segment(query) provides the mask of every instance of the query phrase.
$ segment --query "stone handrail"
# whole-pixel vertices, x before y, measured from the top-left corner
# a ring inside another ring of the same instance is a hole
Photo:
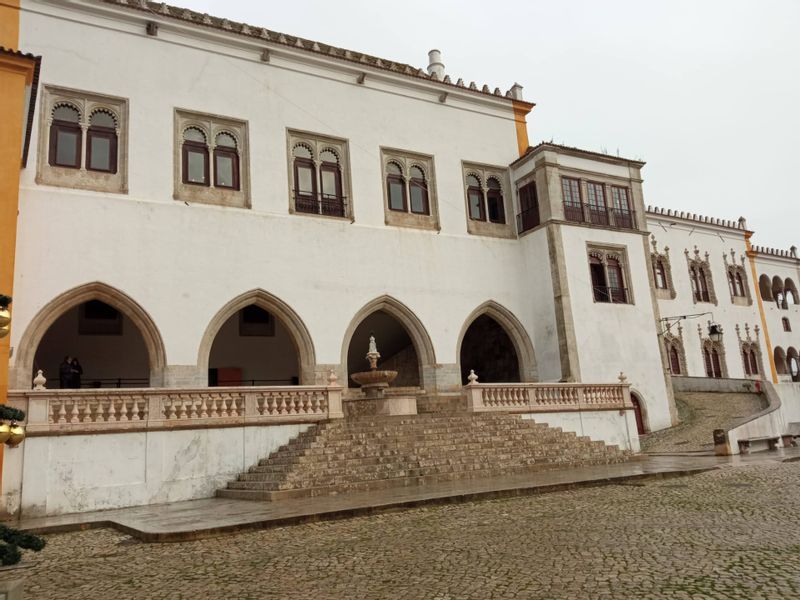
[[[26,429],[29,436],[63,433],[96,432],[215,427],[220,426],[313,422],[343,417],[341,402],[343,388],[336,385],[323,386],[225,387],[203,388],[150,388],[8,391],[9,404],[25,411],[27,415]]]
[[[629,384],[536,383],[521,383],[517,384],[499,383],[481,383],[473,382],[463,387],[463,391],[468,410],[472,412],[550,412],[625,409],[632,409]]]

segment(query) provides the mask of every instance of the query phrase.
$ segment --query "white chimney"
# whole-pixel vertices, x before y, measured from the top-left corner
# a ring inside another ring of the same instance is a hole
[[[427,71],[429,75],[435,74],[438,80],[443,80],[445,75],[445,67],[441,60],[441,52],[437,49],[433,49],[428,52],[429,60],[429,64],[427,68]]]

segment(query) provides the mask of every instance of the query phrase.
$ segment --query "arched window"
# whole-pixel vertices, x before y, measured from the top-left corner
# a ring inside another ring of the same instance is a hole
[[[391,162],[386,165],[387,188],[387,192],[389,204],[389,209],[397,211],[407,211],[407,202],[405,182],[401,166],[394,162]]]
[[[341,207],[342,197],[342,183],[339,159],[336,153],[329,149],[325,149],[320,154],[320,182],[321,194],[323,202],[323,214],[332,214],[328,211],[332,206]],[[341,212],[339,208],[335,208],[337,212]],[[331,202],[330,207],[325,202]]]
[[[293,149],[292,153],[294,158],[293,162],[294,172],[294,189],[296,204],[296,209],[300,212],[304,212],[317,213],[316,196],[316,171],[311,150],[304,145],[296,145]]]
[[[786,317],[782,317],[782,322],[783,330],[787,332],[791,332],[792,331],[789,319]]]
[[[430,215],[428,191],[427,183],[424,171],[419,166],[412,166],[410,170],[409,191],[410,193],[411,213]]]
[[[787,372],[787,368],[786,355],[784,350],[779,346],[774,348],[773,357],[777,374],[781,375],[785,375]]]
[[[502,189],[500,183],[494,178],[487,179],[487,200],[488,218],[490,222],[502,224],[506,223]]]
[[[751,375],[752,373],[750,361],[749,351],[745,348],[742,352],[744,368],[745,375]]]
[[[80,124],[80,112],[71,105],[63,104],[56,107],[53,113],[53,120],[50,128],[49,161],[50,165],[71,168],[80,168],[81,164],[82,140],[82,134]]]
[[[711,357],[713,369],[713,377],[717,378],[721,378],[722,376],[721,362],[719,353],[716,348],[712,348],[711,353]]]
[[[214,184],[216,187],[227,188],[238,190],[240,186],[240,179],[239,158],[236,139],[230,134],[226,132],[221,132],[215,137],[214,160]]]
[[[735,278],[735,288],[737,293],[735,295],[743,297],[746,295],[742,275],[741,273],[737,272]]]
[[[786,352],[788,367],[788,372],[793,382],[797,382],[800,381],[800,357],[797,351],[794,347],[790,347]]]
[[[681,375],[682,373],[679,353],[676,347],[672,345],[669,350],[669,354],[671,373],[673,375]]]
[[[666,274],[666,270],[662,259],[657,259],[654,263],[654,272],[655,284],[657,289],[668,289],[668,286]]]
[[[708,348],[704,348],[703,352],[706,374],[708,378],[714,377],[713,364],[712,366],[711,353]]]
[[[784,285],[785,296],[788,304],[800,304],[800,295],[795,284],[791,278],[786,278]]]
[[[622,269],[618,260],[614,258],[608,258],[607,261],[608,285],[610,294],[613,302],[626,302],[626,292]]]
[[[98,110],[91,114],[87,136],[87,169],[97,171],[116,173],[117,169],[117,142],[116,121],[110,113]]]
[[[759,375],[759,369],[758,365],[757,356],[755,350],[751,349],[749,353],[751,373],[755,375]]]
[[[728,279],[729,289],[732,296],[737,296],[735,277],[734,273],[732,271],[728,271]]]
[[[771,283],[769,278],[766,274],[762,274],[759,278],[759,290],[761,298],[764,300],[770,301],[773,300],[771,287]]]
[[[775,293],[775,301],[778,308],[784,309],[788,307],[784,293],[781,291]]]
[[[183,182],[189,184],[209,186],[209,155],[207,141],[205,133],[198,128],[194,127],[190,127],[184,131],[182,148]]]
[[[693,266],[690,269],[690,276],[692,288],[696,301],[709,302],[710,298],[708,288],[705,271],[703,267]]]
[[[476,175],[468,175],[466,179],[470,219],[484,221],[486,220],[485,207],[483,192],[480,181]]]
[[[793,304],[797,304],[794,294],[790,289],[786,289],[785,292],[784,298],[787,305]]]

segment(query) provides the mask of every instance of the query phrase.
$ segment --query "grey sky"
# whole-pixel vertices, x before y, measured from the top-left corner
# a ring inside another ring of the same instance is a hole
[[[515,80],[524,86],[525,99],[538,103],[528,120],[531,144],[544,140],[645,160],[645,203],[730,219],[746,216],[756,244],[784,248],[800,244],[796,230],[800,216],[800,196],[795,178],[800,160],[800,1],[796,0],[595,0],[510,2],[404,0],[398,3],[353,0],[285,2],[238,0],[171,0],[173,4],[424,67],[429,48],[440,48],[448,75],[506,90]]]

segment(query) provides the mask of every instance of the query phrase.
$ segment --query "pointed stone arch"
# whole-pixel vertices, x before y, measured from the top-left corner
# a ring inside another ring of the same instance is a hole
[[[92,282],[71,289],[61,294],[46,304],[32,319],[23,333],[17,346],[14,373],[10,379],[20,389],[30,389],[34,358],[38,348],[45,334],[56,321],[69,310],[91,300],[99,300],[115,308],[128,318],[137,328],[148,352],[150,375],[150,387],[157,387],[163,385],[166,365],[166,352],[160,332],[152,318],[143,307],[128,295],[120,290],[102,282]],[[56,374],[44,374],[50,378]]]
[[[304,385],[313,385],[318,383],[316,371],[316,357],[313,341],[305,324],[298,314],[285,302],[272,294],[262,289],[254,289],[243,293],[231,300],[220,309],[210,321],[201,340],[198,353],[198,371],[204,376],[208,371],[210,355],[215,338],[224,324],[246,306],[254,305],[268,312],[278,319],[288,332],[291,340],[297,352],[299,368],[299,384]]]
[[[525,382],[538,382],[538,372],[533,345],[527,332],[522,324],[512,312],[494,300],[490,300],[485,302],[472,311],[463,324],[459,335],[456,350],[456,354],[458,362],[458,372],[461,373],[461,350],[463,341],[468,329],[477,318],[483,315],[490,317],[497,322],[509,337],[514,347],[519,364],[520,381]]]
[[[434,349],[430,336],[421,321],[413,311],[406,305],[392,296],[383,295],[369,302],[356,312],[349,324],[345,332],[342,345],[341,358],[343,381],[347,381],[348,351],[354,334],[357,328],[362,321],[377,311],[383,311],[397,320],[404,328],[411,339],[418,358],[420,370],[420,383],[423,388],[430,393],[434,392],[436,387],[436,380],[435,376],[436,362]]]

